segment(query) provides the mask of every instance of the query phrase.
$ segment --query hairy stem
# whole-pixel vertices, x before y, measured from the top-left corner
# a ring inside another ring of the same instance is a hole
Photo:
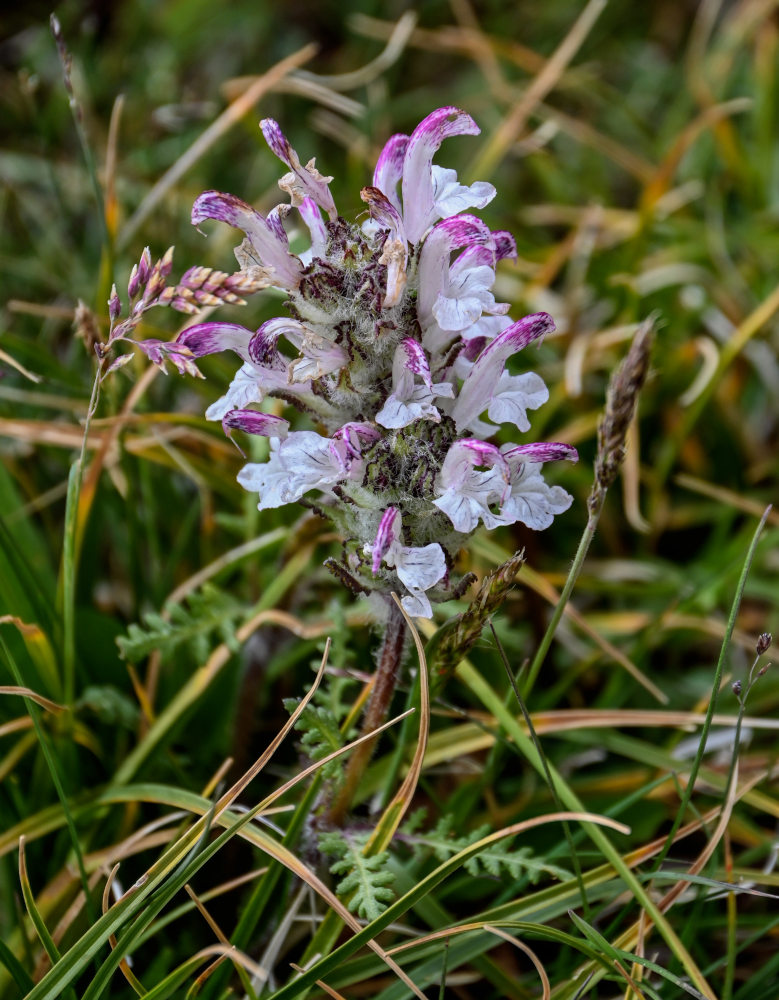
[[[361,735],[365,735],[375,730],[384,722],[395,690],[407,629],[405,621],[395,602],[389,601],[389,612],[370,699],[362,724]],[[375,739],[365,742],[355,749],[350,758],[345,775],[344,783],[329,812],[330,822],[335,825],[342,824],[369,760],[375,744]]]

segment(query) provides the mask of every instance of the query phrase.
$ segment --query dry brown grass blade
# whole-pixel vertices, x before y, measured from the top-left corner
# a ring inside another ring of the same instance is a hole
[[[486,34],[473,24],[474,18],[461,17],[459,10],[455,14],[464,22],[460,25],[447,25],[432,30],[417,28],[412,32],[408,44],[424,53],[439,52],[471,59],[479,65],[495,98],[515,105],[520,98],[520,93],[515,86],[506,84],[490,64],[499,57],[534,75],[541,74],[548,62],[547,58],[516,41]],[[577,141],[598,151],[644,184],[653,178],[656,169],[652,163],[611,137],[600,132],[588,122],[538,101],[534,112],[541,118],[552,122]],[[354,14],[349,21],[354,31],[365,37],[386,40],[393,28],[392,23],[360,14]],[[567,74],[563,73],[557,83],[565,83]]]
[[[11,299],[5,304],[8,311],[23,314],[37,316],[47,319],[64,320],[72,322],[74,318],[74,311],[73,307],[45,304],[23,300]]]
[[[606,0],[589,0],[564,39],[530,84],[522,97],[490,138],[476,159],[470,172],[472,178],[492,175],[497,165],[520,135],[528,119],[540,101],[555,87],[567,66],[574,57],[606,5]]]
[[[224,814],[228,808],[263,768],[295,723],[313,696],[324,674],[330,647],[328,639],[315,680],[284,726],[260,757],[208,811],[204,813],[187,832],[178,853],[186,852],[210,823],[231,824],[225,822]],[[293,854],[280,844],[275,844],[265,838],[258,846],[304,881],[336,912],[340,919],[356,933],[361,929],[361,925],[323,882]],[[410,713],[404,713],[373,732],[366,734],[306,769],[265,798],[256,808],[259,815],[287,791],[335,758],[347,752],[403,718]],[[375,941],[367,944],[395,973],[420,1000],[426,1000],[406,975]],[[162,862],[167,869],[178,863],[180,858],[171,857],[155,864],[124,895],[134,891],[148,880]],[[222,954],[218,950],[208,954]],[[248,839],[253,840],[248,830]]]
[[[329,996],[333,997],[336,1000],[348,1000],[341,993],[330,987],[321,980],[316,980],[316,984]],[[305,971],[302,967],[294,963],[290,963],[292,968],[296,971],[301,973]]]
[[[201,915],[215,935],[220,943],[224,945],[230,946],[229,940],[219,925],[210,913],[202,900],[194,891],[189,884],[185,884],[184,888],[190,898]]]
[[[231,128],[253,109],[254,105],[284,77],[311,59],[316,53],[317,48],[313,43],[309,43],[296,52],[280,61],[254,82],[251,87],[232,102],[206,129],[181,157],[177,160],[151,189],[133,214],[122,228],[117,241],[118,249],[124,248],[140,226],[181,177]]]
[[[127,757],[114,778],[116,784],[122,784],[126,782],[170,724],[195,702],[230,660],[233,652],[227,643],[221,643],[213,652],[204,665],[198,668],[165,709],[155,720],[133,752]],[[243,644],[260,627],[269,620],[267,611],[260,611],[236,631],[236,642]],[[312,687],[304,697],[301,706],[305,707],[322,678],[325,661],[324,657]],[[284,738],[290,727],[288,722],[272,743],[275,747]],[[325,654],[329,651],[330,643],[328,639]]]
[[[659,619],[656,615],[639,611],[618,611],[620,612],[592,613],[589,619],[590,625],[597,630],[599,628],[626,635],[635,635],[639,630],[653,628],[664,631],[679,630],[689,630],[722,640],[726,633],[726,624],[705,615],[686,614],[670,611],[663,613]],[[746,651],[751,653],[754,649],[754,636],[741,629],[735,629],[731,640]]]
[[[238,797],[251,782],[261,771],[294,726],[302,713],[313,697],[323,678],[332,641],[328,638],[326,642],[321,662],[314,681],[293,712],[265,750],[250,768],[234,783],[232,787],[221,796],[215,805],[213,819],[217,819]]]
[[[69,426],[53,421],[44,421],[0,418],[0,435],[22,441],[29,444],[37,444],[52,445],[75,451],[80,448],[84,438],[82,430],[76,426]],[[93,450],[101,446],[103,439],[103,435],[91,434],[87,438],[87,448]]]
[[[640,446],[638,422],[635,416],[628,429],[626,453],[620,473],[623,487],[623,504],[626,520],[637,532],[646,533],[650,530],[651,524],[641,515],[639,486],[640,478]]]
[[[685,473],[681,473],[674,477],[676,483],[686,489],[699,494],[719,501],[726,505],[748,514],[760,517],[764,513],[765,505],[760,502],[750,500],[742,494],[705,481]],[[779,510],[772,510],[767,516],[767,523],[779,527]]]
[[[234,762],[233,757],[226,757],[214,773],[208,780],[200,793],[206,798],[210,798],[221,781],[232,766]]]
[[[354,933],[358,933],[363,927],[332,891],[308,868],[297,858],[278,844],[272,855],[314,890]],[[367,741],[375,738],[378,733],[406,717],[411,712],[406,712],[371,732],[364,734],[353,742],[311,765],[264,799],[259,810],[261,815],[266,807],[301,781],[338,757]],[[367,942],[367,946],[376,953],[420,1000],[427,1000],[410,979],[382,947],[372,940]]]
[[[23,716],[8,721],[0,726],[0,738],[10,734],[32,728],[33,722],[29,716]]]
[[[549,980],[544,967],[539,958],[531,948],[515,936],[507,932],[496,926],[489,924],[485,924],[483,929],[509,942],[526,955],[531,961],[539,975],[542,985],[542,1000],[548,1000],[551,996],[551,989]]]
[[[502,930],[498,922],[487,923],[482,921],[473,921],[423,935],[388,949],[389,953],[393,955],[436,941],[446,941],[465,933],[471,933],[475,931],[486,931],[511,943],[528,956],[538,973],[542,984],[542,1000],[547,1000],[551,995],[550,983],[542,963],[531,949],[517,938]]]
[[[59,946],[68,930],[84,908],[87,899],[81,886],[74,899],[66,909],[52,931],[52,937],[55,943]],[[42,977],[50,964],[47,956],[43,956],[34,974],[35,981]],[[90,891],[94,889],[101,877],[101,872],[95,871],[89,879],[88,884]]]
[[[700,872],[711,857],[727,828],[737,797],[742,797],[766,776],[760,773],[742,788],[740,796],[736,795],[737,783],[735,767],[730,788],[726,790],[726,799],[722,806],[714,808],[705,815],[677,831],[674,843],[691,829],[704,828],[713,817],[718,816],[718,823],[704,848],[696,860],[689,867],[686,874],[694,875]],[[627,951],[633,951],[653,929],[653,921],[643,911],[639,918],[615,943],[617,947]],[[684,879],[680,879],[679,883],[666,893],[658,903],[659,910],[663,913],[667,912],[689,884]],[[656,847],[655,853],[664,846],[664,838],[659,838],[649,847]],[[711,1000],[716,1000],[715,995],[711,992]]]
[[[193,996],[202,984],[224,960],[228,959],[241,966],[253,976],[263,973],[261,967],[244,953],[228,942],[209,946],[196,953],[190,961],[194,962],[198,959],[207,959],[215,955],[219,957],[218,961],[211,964],[194,982],[187,996]]]
[[[560,733],[591,728],[654,728],[671,729],[677,727],[691,730],[703,724],[706,715],[695,712],[652,710],[564,709],[530,713],[533,726],[539,735]],[[476,753],[490,748],[495,743],[495,734],[484,727],[497,728],[496,720],[487,714],[472,711],[468,714],[479,721],[462,723],[456,730],[457,752],[462,755]],[[451,731],[432,738],[425,760],[425,766],[430,768],[451,758]],[[742,721],[743,725],[753,729],[775,731],[779,730],[779,719],[745,716]],[[737,716],[715,714],[712,719],[712,725],[733,728],[737,721]],[[451,712],[438,711],[439,716],[453,717]]]
[[[264,815],[271,811],[267,808],[288,791],[319,770],[329,762],[337,759],[346,753],[373,739],[387,729],[414,713],[414,709],[410,709],[385,722],[375,729],[361,735],[348,744],[331,753],[305,768],[265,798],[260,806],[260,814]]]
[[[140,981],[135,975],[130,967],[128,957],[124,956],[120,959],[119,968],[123,976],[138,996],[142,996],[147,992]],[[106,914],[109,908],[109,900],[112,887],[120,866],[117,861],[109,874],[104,887],[101,902],[102,915]],[[115,934],[109,934],[109,945],[112,951],[117,947],[117,939]]]
[[[404,50],[417,23],[417,14],[411,9],[402,14],[392,28],[385,47],[380,54],[360,68],[356,70],[333,75],[321,75],[302,70],[291,75],[295,78],[313,81],[335,91],[345,91],[364,86],[376,79],[397,61]]]
[[[409,808],[420,777],[428,744],[430,721],[430,687],[426,660],[421,639],[413,621],[403,607],[397,594],[393,592],[391,596],[403,616],[415,644],[418,658],[420,675],[419,679],[420,703],[419,733],[415,752],[402,784],[385,810],[382,817],[364,846],[363,852],[366,856],[380,852],[386,849]]]
[[[66,710],[64,706],[57,703],[37,693],[30,688],[10,685],[0,685],[0,695],[15,695],[28,698],[45,709],[53,713],[57,714]],[[12,619],[12,616],[1,616],[0,623],[4,623],[13,620],[15,624],[19,623],[20,619]],[[24,625],[25,629],[34,628],[37,632],[37,626],[28,626]]]
[[[146,824],[118,843],[85,855],[84,862],[86,871],[98,875],[125,858],[166,847],[177,835],[175,829],[159,829],[178,822],[188,814],[183,811],[175,811]],[[37,896],[39,909],[44,919],[54,912],[60,911],[75,884],[79,882],[78,874],[66,865]],[[202,894],[204,902],[229,891],[264,874],[268,868],[261,868],[215,887]]]
[[[42,376],[37,375],[26,368],[19,362],[5,351],[0,348],[0,360],[13,368],[30,381],[34,383],[39,383],[43,380]]]
[[[688,870],[686,874],[696,874],[700,872],[713,853],[727,827],[736,797],[736,768],[733,780],[722,808],[713,810],[708,814],[707,819],[719,813],[719,821],[715,830],[700,855]],[[650,918],[643,910],[638,920],[618,938],[614,945],[626,951],[634,951],[640,940],[642,944],[655,926]],[[666,913],[687,887],[688,883],[682,879],[658,902],[658,907],[662,913]],[[712,990],[709,994],[712,1000],[717,1000]],[[703,821],[696,821],[696,825],[703,827]],[[678,833],[682,833],[682,827]]]

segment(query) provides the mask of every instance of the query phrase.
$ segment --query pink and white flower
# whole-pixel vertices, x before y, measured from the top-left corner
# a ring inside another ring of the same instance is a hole
[[[437,397],[452,397],[454,393],[453,386],[448,383],[433,384],[428,361],[420,344],[412,338],[405,338],[396,349],[393,362],[392,377],[392,391],[375,417],[376,422],[386,428],[402,428],[419,419],[440,421],[440,413],[432,401]]]
[[[563,488],[557,485],[549,487],[541,475],[542,463],[552,460],[565,459],[577,462],[579,456],[571,446],[560,444],[550,443],[519,446],[507,446],[501,450],[510,470],[509,491],[498,515],[490,526],[509,525],[519,521],[534,530],[543,530],[550,526],[555,515],[562,513],[571,506],[573,499]]]
[[[494,431],[494,426],[480,419],[485,410],[490,418],[499,423],[512,422],[522,431],[527,431],[530,426],[526,410],[539,408],[548,398],[548,390],[540,377],[534,371],[514,377],[505,371],[505,362],[513,355],[554,328],[554,324],[549,314],[539,313],[524,318],[508,327],[483,349],[468,373],[450,413],[459,431],[469,430],[486,436]]]
[[[451,446],[443,462],[436,486],[439,497],[432,502],[448,516],[455,530],[467,535],[475,530],[480,519],[489,527],[494,527],[496,523],[492,508],[505,502],[510,492],[510,470],[507,460],[495,445],[476,439],[461,439]]]
[[[332,487],[351,478],[358,479],[362,471],[362,460],[350,453],[350,446],[343,439],[329,439],[310,431],[290,432],[282,441],[276,436],[271,437],[271,451],[269,460],[264,463],[249,463],[238,473],[238,481],[247,491],[259,493],[258,510],[275,508],[298,500],[313,489],[331,495]]]
[[[425,592],[435,586],[446,575],[447,569],[444,551],[438,543],[432,543],[419,547],[403,545],[401,541],[402,520],[398,508],[390,507],[383,514],[373,543],[364,545],[365,554],[372,556],[372,571],[375,577],[383,564],[394,570],[398,578],[409,593],[401,599],[401,603],[410,616],[430,618],[433,610]]]

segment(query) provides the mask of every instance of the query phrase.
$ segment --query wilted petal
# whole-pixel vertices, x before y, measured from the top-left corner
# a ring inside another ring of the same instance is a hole
[[[271,214],[267,219],[245,202],[233,195],[212,191],[203,192],[194,202],[192,213],[192,223],[196,226],[206,218],[221,221],[244,232],[257,256],[257,263],[272,269],[275,285],[292,290],[298,286],[302,270],[301,262],[289,253],[288,242],[277,214]]]
[[[275,120],[268,118],[259,123],[267,143],[276,156],[290,168],[292,176],[286,175],[278,185],[292,196],[292,205],[299,206],[305,197],[310,197],[334,220],[338,215],[329,186],[332,177],[323,177],[317,169],[313,159],[304,167]]]
[[[361,190],[361,197],[368,205],[371,218],[378,228],[387,232],[379,262],[387,267],[387,290],[383,303],[383,308],[390,308],[399,301],[407,282],[408,245],[402,220],[397,210],[383,192],[376,187],[366,187]]]
[[[411,243],[418,242],[430,226],[442,215],[436,206],[436,196],[447,198],[446,182],[434,184],[433,156],[446,138],[457,135],[479,134],[480,130],[471,117],[455,107],[443,107],[431,113],[419,124],[410,137],[404,158],[402,173],[402,191],[403,213],[407,236]],[[445,215],[455,214],[447,211]]]
[[[370,215],[380,228],[386,230],[394,237],[401,237],[405,240],[405,232],[401,215],[386,195],[378,188],[374,186],[367,186],[361,189],[360,197],[368,206]]]
[[[391,308],[399,302],[407,284],[407,267],[408,249],[406,241],[389,237],[385,241],[379,263],[387,267],[387,283],[386,292],[382,304],[382,308]]]

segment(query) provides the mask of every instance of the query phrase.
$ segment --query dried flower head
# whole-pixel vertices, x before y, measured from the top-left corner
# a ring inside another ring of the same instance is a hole
[[[519,522],[541,530],[572,503],[562,487],[547,485],[541,473],[545,461],[578,458],[575,449],[562,443],[496,444],[488,440],[507,422],[523,433],[529,429],[528,412],[544,404],[549,392],[537,373],[510,374],[506,362],[555,327],[544,312],[512,322],[492,292],[497,262],[517,255],[511,235],[493,231],[466,210],[484,207],[496,194],[489,183],[459,184],[455,171],[432,164],[444,138],[479,133],[470,115],[447,106],[426,117],[411,135],[393,135],[380,154],[371,185],[361,191],[370,218],[351,224],[338,214],[328,183],[311,161],[304,166],[273,119],[260,123],[266,142],[289,170],[278,184],[291,200],[264,215],[234,195],[207,190],[193,204],[193,225],[216,219],[245,234],[235,253],[241,269],[231,284],[239,292],[243,275],[254,290],[261,285],[285,291],[289,316],[268,320],[255,331],[233,323],[209,322],[189,327],[165,353],[187,371],[200,357],[229,349],[242,363],[225,395],[207,409],[207,419],[221,421],[228,434],[238,430],[270,438],[270,460],[245,465],[237,478],[246,489],[258,494],[260,509],[279,507],[313,494],[318,511],[326,509],[347,542],[335,573],[357,591],[403,591],[403,605],[411,615],[432,616],[431,600],[453,594],[453,558],[480,522],[489,528]],[[281,398],[311,418],[313,429],[293,430],[287,421],[256,410],[266,397]],[[311,236],[308,251],[292,254],[285,225],[295,214]],[[186,283],[194,295],[213,290],[197,268]]]

